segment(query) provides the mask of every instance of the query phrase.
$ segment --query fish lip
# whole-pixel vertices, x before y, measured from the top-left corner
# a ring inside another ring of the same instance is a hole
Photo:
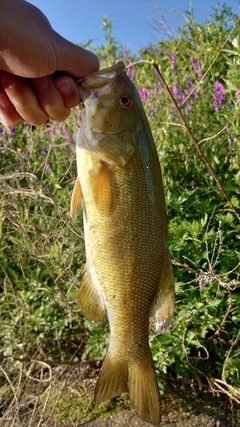
[[[125,69],[125,65],[123,61],[120,61],[118,62],[112,66],[104,69],[101,69],[91,74],[93,75],[102,75],[110,73],[117,71],[123,70]]]
[[[78,83],[81,96],[85,94],[83,92],[96,89],[100,89],[106,85],[107,83],[111,83],[113,81],[117,78],[125,73],[125,66],[124,62],[120,61],[111,67],[104,69],[99,70],[93,73],[89,74],[82,78],[75,81]]]
[[[113,79],[124,72],[125,72],[125,65],[123,61],[119,61],[119,62],[110,67],[96,71],[93,73],[89,74],[83,79],[80,80],[87,80],[92,78],[90,77],[95,77],[106,78],[107,80],[112,78]]]
[[[81,83],[89,77],[93,76],[94,77],[101,77],[106,76],[106,78],[109,78],[109,74],[117,73],[118,76],[119,72],[120,74],[125,71],[125,65],[123,61],[119,61],[119,62],[115,64],[111,67],[105,68],[107,69],[101,69],[99,70],[89,74],[76,80],[76,83]],[[113,74],[113,79],[116,75],[117,74]]]

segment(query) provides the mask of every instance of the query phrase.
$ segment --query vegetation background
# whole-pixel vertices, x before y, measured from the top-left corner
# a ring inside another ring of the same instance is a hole
[[[169,32],[163,41],[162,33],[168,30],[163,16],[156,16],[156,28],[159,32],[159,42],[140,50],[136,56],[112,38],[111,24],[105,16],[103,23],[107,43],[97,49],[102,67],[113,65],[118,59],[125,62],[128,74],[137,86],[150,122],[163,170],[169,223],[169,240],[176,282],[176,308],[171,330],[162,336],[151,331],[150,341],[162,395],[167,399],[170,385],[180,397],[190,391],[196,401],[197,396],[215,396],[219,404],[232,414],[232,425],[237,419],[240,401],[240,296],[239,277],[240,255],[240,231],[238,210],[240,206],[240,43],[239,19],[226,4],[221,8],[217,5],[204,24],[197,24],[192,10],[184,13],[186,24],[180,28],[176,38]],[[49,122],[38,128],[26,125],[11,129],[0,127],[0,294],[0,419],[3,426],[53,426],[58,420],[69,426],[77,425],[78,420],[94,418],[111,413],[121,407],[130,408],[126,396],[101,405],[92,404],[92,393],[97,371],[106,351],[108,340],[108,324],[94,325],[87,322],[80,313],[77,303],[77,294],[85,258],[81,215],[74,224],[69,215],[69,203],[76,174],[75,137],[81,112],[80,105],[64,123]],[[178,107],[172,103],[161,79],[161,74],[172,94]],[[179,112],[184,116],[185,124],[181,119]]]

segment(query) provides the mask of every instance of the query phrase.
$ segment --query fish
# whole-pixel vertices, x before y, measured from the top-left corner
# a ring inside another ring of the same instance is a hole
[[[137,88],[127,75],[123,61],[112,66],[88,75],[79,82],[79,89],[83,104],[79,128],[76,141],[77,177],[71,198],[70,213],[73,219],[83,210],[83,219],[86,261],[78,297],[80,307],[82,312],[90,322],[102,323],[108,317],[110,329],[110,337],[108,350],[103,362],[95,388],[94,399],[98,403],[127,392],[132,405],[139,417],[153,425],[159,425],[161,418],[161,409],[160,396],[154,364],[149,344],[149,333],[150,317],[157,331],[165,332],[171,324],[174,308],[174,277],[168,243],[168,226],[162,174],[158,154]]]

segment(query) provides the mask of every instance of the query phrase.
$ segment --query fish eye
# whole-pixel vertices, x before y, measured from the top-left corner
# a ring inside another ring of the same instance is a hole
[[[120,105],[124,108],[130,108],[132,106],[133,102],[131,98],[126,95],[121,95],[120,100]]]

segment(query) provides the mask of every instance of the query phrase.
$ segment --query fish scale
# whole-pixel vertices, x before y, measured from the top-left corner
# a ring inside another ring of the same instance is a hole
[[[75,184],[71,201],[71,216],[75,218],[80,208],[83,208],[86,265],[79,292],[79,304],[84,315],[91,321],[102,322],[107,312],[110,328],[110,344],[95,389],[95,402],[101,402],[128,391],[133,406],[139,416],[153,425],[159,425],[161,415],[160,398],[154,366],[149,344],[149,316],[158,329],[164,332],[171,323],[174,303],[174,282],[171,262],[167,242],[167,218],[161,170],[155,144],[137,90],[125,72],[123,63],[119,63],[108,69],[99,71],[88,76],[80,82],[80,93],[84,103],[84,107],[76,147],[78,177]]]

